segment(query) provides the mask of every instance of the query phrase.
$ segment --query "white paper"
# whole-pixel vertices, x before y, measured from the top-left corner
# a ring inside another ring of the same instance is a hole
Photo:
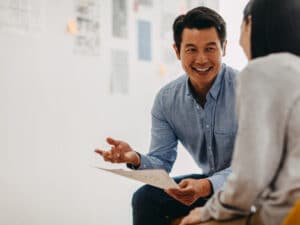
[[[101,170],[106,171],[122,176],[135,180],[163,189],[174,188],[178,188],[178,186],[174,180],[167,174],[165,170],[160,169],[146,170],[135,170],[131,171],[120,169],[108,169],[100,167],[95,167]]]

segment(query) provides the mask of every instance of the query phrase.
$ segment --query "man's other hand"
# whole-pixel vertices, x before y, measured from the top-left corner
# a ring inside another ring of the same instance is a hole
[[[183,180],[178,184],[179,188],[174,188],[166,189],[165,192],[175,199],[182,203],[183,204],[189,206],[191,205],[200,198],[203,197],[208,197],[212,192],[212,187],[210,181],[207,179],[193,179],[189,178]]]

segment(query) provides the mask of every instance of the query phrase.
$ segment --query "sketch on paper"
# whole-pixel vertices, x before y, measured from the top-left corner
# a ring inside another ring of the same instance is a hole
[[[76,30],[75,41],[74,52],[85,55],[98,55],[100,51],[100,9],[101,11],[100,1],[92,0],[77,0],[75,5],[76,9],[76,26],[77,24]]]
[[[24,32],[37,32],[41,30],[41,2],[38,0],[0,0],[0,28],[4,28],[13,29]]]
[[[112,22],[113,20],[112,27],[112,33],[114,37],[123,38],[127,38],[128,36],[127,14],[127,1],[121,0],[113,0],[112,15]]]
[[[111,92],[113,94],[127,94],[128,92],[128,79],[129,74],[128,67],[128,52],[124,50],[120,50],[112,49],[111,54],[111,78],[110,82]]]
[[[139,5],[143,6],[150,7],[153,5],[153,0],[138,0]]]
[[[140,60],[151,61],[152,57],[151,50],[151,25],[149,21],[141,20],[139,20],[138,23],[138,59]]]

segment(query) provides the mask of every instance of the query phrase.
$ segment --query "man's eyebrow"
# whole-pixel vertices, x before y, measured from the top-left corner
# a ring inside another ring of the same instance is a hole
[[[188,43],[183,46],[185,47],[197,47],[195,45],[191,43]]]
[[[209,42],[206,44],[207,46],[212,45],[217,46],[217,43],[215,42]]]

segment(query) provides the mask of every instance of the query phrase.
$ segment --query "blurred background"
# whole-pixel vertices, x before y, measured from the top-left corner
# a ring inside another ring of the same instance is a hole
[[[98,170],[94,165],[111,167],[93,153],[95,148],[109,148],[104,139],[108,136],[127,141],[134,149],[147,154],[150,140],[150,112],[155,94],[165,84],[182,74],[180,63],[176,58],[172,48],[172,24],[176,16],[194,7],[202,5],[215,9],[225,18],[228,28],[228,48],[224,62],[238,69],[242,69],[247,62],[238,43],[243,8],[248,0],[47,0],[0,0],[0,225],[128,225],[132,224],[131,213],[131,194],[143,184]],[[188,173],[202,173],[180,145],[178,159],[171,174],[173,176]]]

